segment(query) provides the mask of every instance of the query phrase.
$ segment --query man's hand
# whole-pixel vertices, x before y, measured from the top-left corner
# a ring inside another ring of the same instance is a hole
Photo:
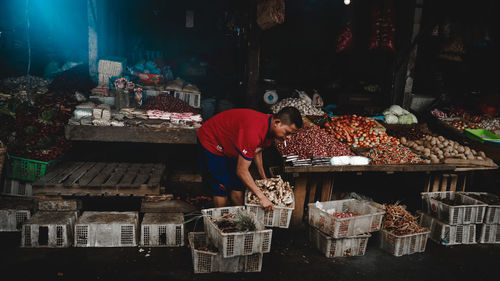
[[[259,198],[260,204],[261,207],[267,211],[273,210],[273,206],[272,202],[265,196],[261,196],[263,197]]]

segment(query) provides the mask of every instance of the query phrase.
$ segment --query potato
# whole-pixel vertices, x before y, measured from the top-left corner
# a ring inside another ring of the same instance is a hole
[[[458,148],[458,152],[463,153],[465,150],[463,146],[461,146]]]
[[[486,156],[484,152],[482,151],[479,152],[480,158],[481,156],[484,160],[486,157]]]
[[[464,160],[468,159],[467,158],[464,154],[460,154],[459,157],[460,158]]]
[[[425,162],[423,163],[427,164],[431,164],[431,160],[427,159],[423,161]]]
[[[401,143],[402,145],[403,143],[403,145],[407,143],[407,141],[405,137],[401,137],[401,141],[400,139]]]
[[[435,158],[431,158],[431,162],[434,163],[439,163],[440,162],[439,159]]]
[[[442,142],[445,140],[443,136],[439,136],[438,139],[441,143]]]
[[[467,155],[467,159],[474,160],[475,158],[472,154],[468,154],[470,155]]]
[[[480,156],[479,156],[475,159],[480,160],[484,160],[484,158]]]
[[[477,155],[477,153],[473,148],[471,151],[473,155]]]

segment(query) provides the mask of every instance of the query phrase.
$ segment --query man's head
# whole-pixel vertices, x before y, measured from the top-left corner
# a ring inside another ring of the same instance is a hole
[[[292,107],[284,107],[276,114],[274,114],[271,123],[270,131],[272,136],[278,138],[283,138],[287,135],[295,133],[298,129],[302,127],[303,123],[302,118],[300,112],[296,108]]]

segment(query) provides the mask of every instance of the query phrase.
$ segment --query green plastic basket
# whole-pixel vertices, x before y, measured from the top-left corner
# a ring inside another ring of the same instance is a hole
[[[47,162],[40,161],[36,160],[27,159],[15,156],[7,155],[8,162],[7,169],[7,177],[12,179],[16,179],[26,181],[35,181],[43,177],[46,173],[48,168],[56,163],[60,160],[61,156],[51,161]]]

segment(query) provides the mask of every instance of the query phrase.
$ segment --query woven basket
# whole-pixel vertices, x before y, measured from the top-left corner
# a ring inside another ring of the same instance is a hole
[[[4,142],[0,141],[0,178],[2,175],[2,173],[5,160],[5,154],[6,156],[7,147],[2,143]]]

